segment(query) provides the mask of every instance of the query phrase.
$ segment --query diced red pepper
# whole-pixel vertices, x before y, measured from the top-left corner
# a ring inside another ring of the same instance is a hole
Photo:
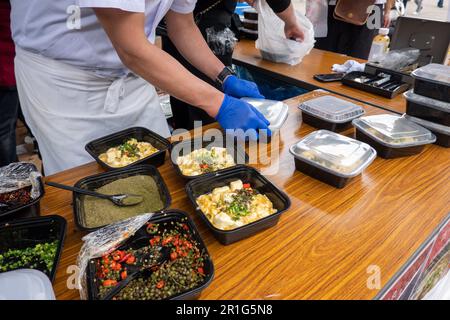
[[[134,264],[136,260],[134,256],[131,255],[126,261],[126,264],[130,265]]]
[[[243,188],[247,189],[251,187],[250,183],[245,183],[244,185],[243,183]]]
[[[164,287],[165,283],[164,280],[160,280],[156,285],[156,288],[160,289]]]
[[[112,280],[108,279],[108,280],[103,281],[103,283],[102,283],[104,287],[109,287],[114,286],[118,283],[117,282],[116,280]]]
[[[200,267],[197,269],[198,273],[199,273],[203,275],[204,275],[204,269],[201,267]]]
[[[171,252],[170,257],[170,258],[172,261],[177,259],[178,255],[176,252]]]
[[[120,275],[122,280],[125,280],[127,277],[127,271],[125,270],[123,271],[122,271]]]

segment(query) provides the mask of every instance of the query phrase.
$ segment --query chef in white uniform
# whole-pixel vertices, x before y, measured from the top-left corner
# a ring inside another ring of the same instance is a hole
[[[91,140],[133,126],[144,126],[166,137],[170,134],[154,85],[180,99],[203,109],[218,120],[224,129],[267,129],[267,122],[254,108],[238,99],[243,96],[260,96],[255,84],[237,78],[229,73],[221,62],[212,54],[193,21],[192,14],[196,0],[11,0],[12,8],[12,31],[17,50],[15,64],[18,91],[25,118],[38,142],[43,159],[45,173],[49,175],[91,161],[84,149],[85,144]],[[170,37],[181,53],[196,67],[211,78],[223,82],[224,94],[191,74],[175,60],[154,45],[156,26],[165,16]]]

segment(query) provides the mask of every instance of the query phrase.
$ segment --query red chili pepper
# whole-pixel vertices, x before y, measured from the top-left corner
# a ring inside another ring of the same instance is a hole
[[[156,288],[160,289],[164,287],[165,283],[164,280],[160,280],[156,285]]]
[[[251,187],[250,183],[245,183],[244,185],[243,183],[243,188],[247,188],[246,189]]]
[[[107,287],[114,286],[118,283],[117,282],[116,280],[108,280],[110,279],[103,281],[103,283],[102,283],[104,287]]]
[[[170,258],[172,261],[177,259],[178,255],[176,252],[171,252],[170,257]]]
[[[134,264],[136,260],[134,256],[131,255],[126,261],[126,264],[130,265]]]
[[[124,280],[127,278],[127,271],[125,270],[123,271],[122,271],[120,275],[121,275],[121,279]]]
[[[173,238],[174,237],[170,236],[168,237],[164,239],[163,238],[162,245],[164,246],[171,242],[173,239]]]

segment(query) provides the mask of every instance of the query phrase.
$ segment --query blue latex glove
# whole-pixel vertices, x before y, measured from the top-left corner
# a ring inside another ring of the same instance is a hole
[[[268,126],[270,123],[258,110],[248,103],[239,99],[225,95],[224,99],[217,115],[216,119],[222,127],[223,129],[230,130],[241,129],[245,132],[237,132],[238,138],[254,138],[258,139],[259,135],[259,132],[267,134],[267,136],[271,136],[271,132]],[[266,130],[262,132],[259,130]]]
[[[236,98],[248,97],[255,98],[259,98],[263,99],[264,97],[259,91],[258,87],[257,87],[256,83],[240,79],[233,75],[226,78],[223,84],[224,93]]]

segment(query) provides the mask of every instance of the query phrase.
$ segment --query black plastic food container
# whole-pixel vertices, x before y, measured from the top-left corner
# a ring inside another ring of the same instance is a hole
[[[250,9],[246,9],[243,11],[245,19],[257,21],[258,19],[258,13],[255,9],[251,8]]]
[[[425,97],[418,95],[411,90],[404,94],[407,101],[406,113],[411,116],[419,118],[446,126],[450,126],[450,103],[446,103],[441,101]]]
[[[150,164],[157,167],[163,164],[165,160],[166,151],[169,150],[170,142],[166,139],[154,132],[142,127],[133,127],[95,140],[88,143],[85,147],[86,151],[94,158],[97,163],[107,170],[114,170],[126,168],[140,164]],[[118,168],[112,167],[100,160],[99,155],[105,152],[110,148],[120,145],[130,138],[135,138],[140,142],[148,142],[158,149],[159,151],[147,157],[132,163],[126,166]]]
[[[296,169],[305,174],[337,188],[342,188],[353,178],[361,174],[363,170],[369,166],[376,157],[376,151],[370,146],[345,136],[326,130],[319,130],[311,133],[290,147],[290,152],[294,157],[295,165]]]
[[[55,255],[52,269],[50,273],[44,269],[42,270],[49,278],[52,282],[54,280],[58,264],[61,254],[64,242],[66,230],[66,221],[63,217],[56,215],[51,215],[47,216],[23,219],[0,224],[0,254],[10,249],[24,249],[29,247],[33,247],[38,244],[59,240],[57,251]]]
[[[355,139],[366,143],[372,146],[376,150],[378,155],[383,158],[387,159],[410,156],[418,154],[422,152],[425,146],[426,145],[421,145],[415,146],[394,148],[382,144],[365,133],[357,128],[356,127],[355,134]]]
[[[44,188],[43,182],[41,177],[39,177],[39,191],[40,193],[39,197],[24,205],[17,207],[13,207],[10,209],[4,211],[0,210],[0,222],[9,221],[18,219],[36,217],[40,215],[40,202],[45,193]]]
[[[289,197],[255,169],[247,166],[236,166],[236,167],[224,170],[213,176],[207,176],[190,181],[186,186],[186,191],[189,198],[197,213],[209,228],[218,241],[225,245],[241,240],[273,226],[277,224],[281,214],[289,208],[291,203]],[[262,194],[267,196],[277,210],[277,212],[259,220],[232,230],[220,230],[213,225],[198,207],[196,200],[199,196],[212,192],[214,188],[221,187],[229,184],[229,183],[239,179],[246,183],[250,183],[252,187]]]
[[[227,139],[232,139],[233,143],[229,148],[226,144],[226,136],[222,136],[222,140],[205,141],[200,138],[184,140],[175,142],[171,145],[170,152],[170,158],[176,172],[182,177],[187,180],[191,180],[208,175],[213,175],[218,172],[225,170],[224,169],[209,173],[204,173],[200,175],[192,176],[188,176],[183,174],[180,168],[176,163],[176,159],[180,156],[184,156],[195,150],[203,148],[209,149],[212,147],[218,147],[227,148],[229,154],[233,157],[235,164],[244,164],[248,162],[248,156],[245,151],[242,143],[236,139],[230,138]]]
[[[116,180],[138,175],[147,175],[152,177],[155,181],[159,191],[164,207],[160,209],[162,211],[170,206],[171,200],[170,193],[163,179],[158,171],[154,166],[148,165],[141,165],[128,168],[111,171],[87,177],[80,180],[75,184],[75,187],[93,191],[103,186]],[[74,222],[78,229],[89,232],[96,230],[102,227],[102,226],[91,228],[86,226],[83,220],[84,213],[83,200],[83,195],[73,192],[73,202]]]
[[[313,127],[321,129],[324,129],[335,132],[339,132],[344,131],[352,127],[352,122],[351,120],[347,122],[343,123],[332,123],[316,117],[305,112],[302,112],[302,116],[303,122]]]
[[[244,28],[245,28],[249,30],[253,30],[257,31],[258,29],[258,21],[256,20],[252,20],[244,19],[243,23],[242,21]]]
[[[381,114],[361,118],[353,120],[353,124],[355,127],[355,138],[372,146],[377,152],[379,156],[387,159],[410,156],[420,153],[424,149],[425,145],[433,143],[436,141],[435,135],[427,129],[401,116],[389,114]]]
[[[439,100],[450,103],[450,67],[442,64],[437,64],[433,63],[424,66],[413,71],[412,75],[415,80],[414,85],[414,92],[419,95],[430,98]]]
[[[169,209],[168,211],[156,214],[147,222],[154,223],[169,223],[173,221],[178,221],[183,220],[189,227],[194,239],[199,245],[201,251],[204,251],[207,258],[204,262],[204,271],[206,276],[202,284],[193,289],[171,297],[169,300],[185,300],[196,299],[201,293],[212,281],[214,277],[214,266],[211,257],[208,252],[207,248],[202,239],[194,223],[185,212],[179,210]],[[95,259],[90,261],[87,267],[87,284],[89,300],[100,300],[99,297],[98,287],[96,284],[96,270]],[[130,238],[123,243],[118,249],[123,250],[131,247],[138,248],[141,242],[147,243],[152,236],[146,232],[146,226],[144,225]],[[120,293],[120,288],[114,288],[115,292],[111,294],[113,295]]]
[[[412,121],[426,128],[432,132],[436,136],[436,140],[435,144],[444,147],[449,148],[450,146],[450,126],[445,126],[440,124],[436,124],[425,120],[407,115],[404,115],[404,117],[411,121]]]

